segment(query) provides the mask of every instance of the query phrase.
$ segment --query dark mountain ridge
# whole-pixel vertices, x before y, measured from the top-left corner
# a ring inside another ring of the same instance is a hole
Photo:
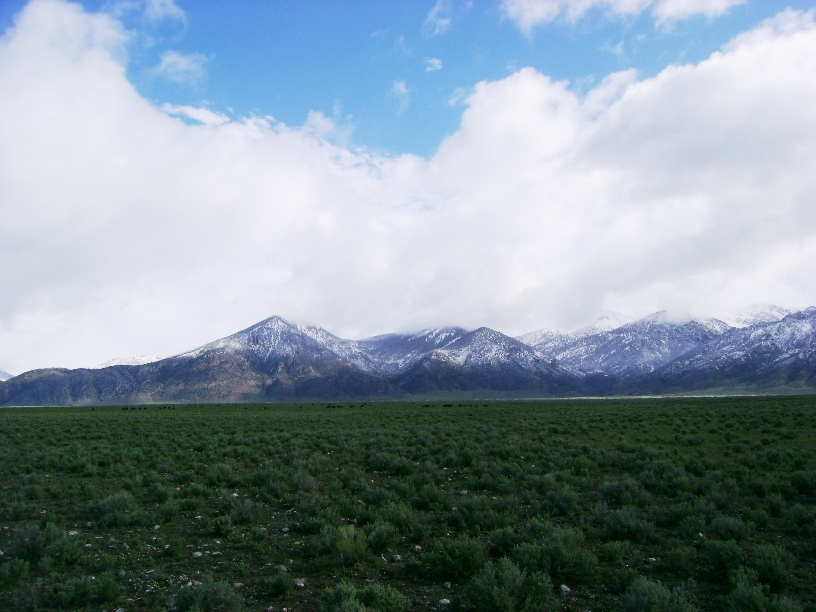
[[[515,339],[486,327],[470,331],[455,327],[424,330],[415,334],[389,334],[358,341],[342,339],[319,327],[294,324],[275,316],[227,337],[173,357],[141,365],[117,365],[95,369],[42,369],[24,373],[0,384],[0,405],[47,405],[172,402],[248,402],[311,399],[332,400],[470,394],[540,397],[700,392],[709,389],[816,391],[816,308],[809,308],[778,320],[764,321],[744,327],[732,327],[716,319],[672,318],[663,312],[615,327],[607,322],[570,334],[535,332]]]

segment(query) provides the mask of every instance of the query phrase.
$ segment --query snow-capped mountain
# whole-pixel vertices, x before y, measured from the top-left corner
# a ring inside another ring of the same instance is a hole
[[[184,401],[208,402],[401,397],[458,393],[499,394],[530,397],[680,392],[707,389],[816,391],[816,307],[782,317],[736,328],[718,319],[672,316],[663,311],[623,325],[620,318],[607,317],[586,328],[570,333],[540,331],[515,339],[485,327],[470,331],[457,327],[430,329],[413,334],[390,334],[357,341],[340,338],[319,327],[291,323],[275,316],[237,333],[176,356],[134,365],[114,363],[98,369],[43,369],[24,373],[0,384],[0,405],[39,405]],[[765,308],[752,311],[756,318],[776,318],[780,310]]]
[[[511,393],[534,393],[546,395],[571,395],[586,394],[589,387],[577,376],[550,362],[545,356],[526,344],[489,328],[483,327],[463,335],[442,347],[429,352],[395,377],[396,385],[410,393],[431,393],[447,391],[497,391]]]
[[[566,333],[550,329],[543,329],[516,337],[520,341],[533,347],[544,355],[555,357],[563,350],[581,339],[616,329],[621,326],[630,322],[631,318],[618,313],[610,312],[599,317],[590,325],[573,332]]]
[[[723,321],[733,327],[742,328],[762,323],[766,323],[779,321],[794,311],[784,307],[770,304],[753,304],[736,311],[722,318]]]
[[[10,379],[14,376],[4,371],[0,370],[0,382],[2,382]]]
[[[548,353],[562,365],[577,373],[602,373],[619,377],[624,380],[649,373],[729,329],[728,325],[719,320],[707,318],[675,317],[662,311],[607,331],[586,334]]]
[[[107,361],[91,369],[99,369],[116,366],[143,365],[163,360],[168,356],[145,355],[127,358],[115,358]]]
[[[461,336],[452,342],[434,352],[437,357],[445,357],[458,366],[466,369],[496,366],[512,366],[528,369],[537,369],[548,363],[536,350],[517,340],[486,327],[483,327]]]
[[[366,372],[377,371],[378,366],[357,342],[339,338],[318,327],[291,323],[278,316],[274,316],[235,334],[174,357],[172,359],[193,359],[208,355],[235,353],[266,363],[272,363],[284,359],[316,361],[330,361],[347,362]]]
[[[409,366],[427,354],[434,350],[443,348],[468,333],[465,329],[457,327],[427,329],[414,334],[386,334],[359,341],[357,343],[378,365],[379,371],[386,374],[395,373]]]
[[[681,356],[658,371],[645,384],[661,387],[680,387],[684,389],[697,389],[715,386],[745,386],[770,387],[784,385],[791,386],[812,387],[816,385],[816,306],[790,314],[778,321],[764,322],[741,328],[734,328],[712,339]]]

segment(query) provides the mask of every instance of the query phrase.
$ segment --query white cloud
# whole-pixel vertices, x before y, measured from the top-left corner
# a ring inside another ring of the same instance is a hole
[[[186,14],[179,6],[175,4],[174,0],[147,0],[145,6],[145,16],[152,21],[160,21],[166,19],[174,19],[182,22],[186,22]]]
[[[457,87],[453,92],[448,100],[448,105],[453,106],[459,105],[465,101],[469,97],[472,92],[472,90],[461,87]]]
[[[186,13],[172,0],[118,0],[106,4],[106,11],[115,18],[119,18],[130,13],[140,13],[150,22],[157,23],[167,19],[181,22],[182,24],[186,24]]]
[[[746,0],[659,0],[652,11],[659,22],[683,19],[697,15],[703,15],[709,17],[717,17],[727,13],[732,7],[746,2]]]
[[[410,89],[404,80],[394,80],[391,88],[389,91],[389,95],[397,99],[399,103],[399,112],[403,112],[410,103]]]
[[[178,105],[163,104],[161,108],[163,111],[171,115],[181,115],[205,125],[212,126],[217,126],[229,122],[229,117],[223,114],[214,112],[206,108]]]
[[[578,20],[591,10],[596,8],[613,15],[637,15],[650,8],[658,23],[662,23],[699,15],[714,17],[727,13],[733,6],[743,3],[747,0],[526,0],[502,0],[501,7],[505,16],[515,22],[521,30],[529,35],[534,26],[562,17],[572,21]]]
[[[175,83],[184,84],[196,84],[202,81],[206,75],[205,66],[207,59],[205,55],[199,53],[185,54],[175,51],[165,51],[160,58],[160,63],[152,69],[153,73]]]
[[[118,58],[126,39],[113,18],[86,14],[77,5],[43,0],[26,7],[16,27],[0,41],[0,359],[1,369],[17,372],[39,366],[90,366],[117,356],[176,353],[237,330],[275,313],[350,336],[442,324],[488,325],[513,334],[546,325],[573,326],[605,309],[640,314],[659,308],[717,314],[756,301],[803,305],[816,303],[816,61],[816,30],[812,15],[790,11],[741,36],[700,64],[670,67],[653,78],[639,79],[632,71],[610,75],[584,96],[528,67],[500,81],[479,83],[467,97],[459,129],[428,159],[407,155],[388,157],[331,144],[332,121],[316,112],[301,129],[258,117],[190,126],[142,98],[129,82]],[[189,117],[203,109],[170,109]]]
[[[422,29],[425,36],[429,38],[436,36],[445,32],[449,29],[452,22],[453,8],[452,10],[451,0],[437,0],[434,5],[430,10],[423,24]]]
[[[441,70],[442,68],[442,61],[437,58],[427,58],[424,60],[426,72]]]

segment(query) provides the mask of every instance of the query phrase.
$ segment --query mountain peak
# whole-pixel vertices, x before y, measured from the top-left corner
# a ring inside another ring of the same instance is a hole
[[[721,319],[733,327],[740,328],[748,327],[760,323],[768,323],[782,320],[784,317],[795,312],[787,308],[773,304],[761,303],[757,303],[742,308],[732,312]]]
[[[10,379],[14,376],[4,371],[0,370],[0,382],[2,382]]]

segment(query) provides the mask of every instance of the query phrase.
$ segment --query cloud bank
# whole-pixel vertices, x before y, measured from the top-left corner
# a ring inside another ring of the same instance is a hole
[[[534,26],[562,17],[574,22],[587,14],[591,9],[598,9],[613,15],[637,15],[649,9],[659,24],[701,15],[709,17],[717,17],[726,13],[734,6],[742,4],[747,0],[526,0],[502,0],[501,7],[506,17],[515,22],[521,30],[529,35]]]
[[[234,120],[209,109],[159,106],[141,97],[127,79],[122,61],[128,36],[116,20],[55,0],[40,0],[28,6],[0,44],[0,366],[15,373],[36,367],[93,365],[117,356],[176,353],[244,327],[272,314],[320,325],[347,337],[451,323],[518,333],[547,325],[575,327],[605,309],[641,314],[660,308],[714,314],[753,302],[816,304],[816,30],[813,13],[788,11],[742,35],[700,64],[671,66],[653,78],[640,80],[633,71],[612,74],[586,96],[527,67],[499,81],[478,83],[466,99],[460,127],[431,158],[380,155],[331,143],[331,121],[322,115],[300,128],[257,117]]]

